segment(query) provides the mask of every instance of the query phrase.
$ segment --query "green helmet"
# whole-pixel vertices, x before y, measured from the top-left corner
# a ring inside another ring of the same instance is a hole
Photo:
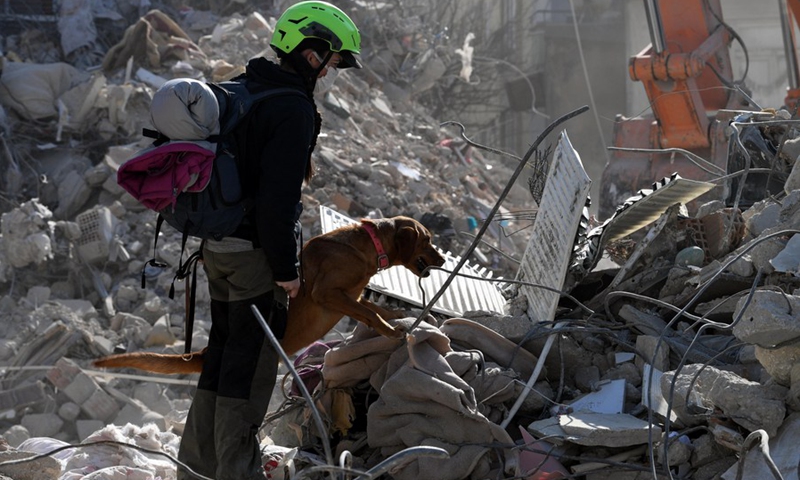
[[[326,41],[330,46],[330,51],[339,53],[342,57],[339,68],[345,68],[349,67],[362,68],[355,55],[359,55],[361,38],[357,27],[344,12],[332,4],[321,1],[302,1],[287,8],[277,21],[270,45],[278,52],[289,53],[293,50],[305,39],[314,38]]]

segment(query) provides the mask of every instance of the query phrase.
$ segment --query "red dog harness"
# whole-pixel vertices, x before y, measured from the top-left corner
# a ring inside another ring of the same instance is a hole
[[[362,221],[362,226],[367,232],[370,236],[372,240],[376,250],[377,254],[378,268],[379,270],[384,269],[389,267],[389,260],[387,255],[383,248],[381,241],[378,237],[373,224]]]

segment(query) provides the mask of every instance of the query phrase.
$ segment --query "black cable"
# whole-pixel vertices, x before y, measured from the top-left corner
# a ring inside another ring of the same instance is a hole
[[[745,58],[745,66],[744,71],[740,80],[735,80],[733,83],[737,85],[744,83],[745,80],[749,71],[750,62],[749,57],[749,53],[745,43],[736,31],[732,27],[716,14],[709,4],[708,0],[704,0],[707,6],[716,20],[728,30],[731,35],[740,45],[742,47]]]

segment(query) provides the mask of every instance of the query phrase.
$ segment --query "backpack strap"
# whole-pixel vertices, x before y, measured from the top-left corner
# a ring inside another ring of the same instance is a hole
[[[168,295],[170,299],[174,299],[175,289],[175,282],[185,279],[191,275],[191,279],[187,283],[185,298],[186,315],[185,316],[185,354],[191,353],[192,341],[192,335],[194,323],[196,304],[197,266],[198,262],[202,261],[202,252],[205,241],[201,241],[199,249],[187,258],[186,262],[183,262],[182,258],[188,236],[186,233],[182,233],[182,239],[179,266],[171,284]],[[159,214],[157,218],[153,245],[154,253],[153,258],[146,262],[142,269],[141,278],[141,287],[146,288],[146,277],[145,272],[147,266],[153,266],[162,269],[168,267],[167,263],[156,261],[157,251],[157,242],[160,230],[165,218]]]
[[[152,138],[154,139],[153,146],[159,146],[170,141],[171,139],[159,131],[154,129],[142,128],[142,135],[145,137]]]
[[[199,252],[196,252],[189,257],[184,264],[182,258],[188,238],[188,235],[185,228],[182,234],[181,248],[178,268],[169,291],[168,295],[170,299],[174,299],[174,281],[181,280],[187,276],[192,262],[196,262],[197,258],[192,258]],[[141,275],[141,287],[146,289],[146,278],[145,271],[147,266],[151,266],[159,268],[165,268],[169,266],[166,263],[157,261],[157,242],[160,231],[165,219],[161,214],[158,214],[155,229],[153,245],[154,257],[147,261],[143,267]],[[202,240],[200,248],[205,244]]]
[[[187,286],[185,296],[185,310],[186,310],[184,331],[185,341],[185,354],[190,354],[192,346],[192,336],[195,317],[196,303],[197,269],[197,264],[203,260],[202,253],[205,241],[202,241],[198,250],[188,257],[186,263],[180,266],[173,280],[170,290],[170,298],[174,298],[174,282],[189,277],[191,271],[191,277],[187,282]]]
[[[299,89],[290,87],[268,88],[257,93],[250,93],[245,84],[239,81],[229,81],[216,83],[208,82],[209,87],[211,87],[217,97],[220,110],[220,134],[209,136],[206,140],[213,143],[217,143],[226,135],[230,133],[249,112],[254,105],[269,98],[284,95],[295,95],[308,98],[306,94]]]
[[[195,317],[196,303],[197,267],[198,263],[203,260],[202,253],[204,246],[205,240],[202,240],[199,249],[187,258],[186,262],[180,264],[174,277],[169,292],[169,298],[173,300],[175,291],[175,282],[189,278],[187,281],[185,295],[185,325],[184,329],[185,341],[185,354],[191,353],[192,341],[192,335]]]
[[[141,288],[145,289],[146,285],[146,266],[152,266],[161,269],[168,267],[167,263],[156,261],[157,253],[157,242],[159,233],[162,225],[165,219],[159,214],[157,218],[153,246],[154,252],[154,256],[143,265],[141,276]]]

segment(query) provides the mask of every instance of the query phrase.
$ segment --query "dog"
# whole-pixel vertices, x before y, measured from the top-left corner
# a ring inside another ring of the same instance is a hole
[[[419,277],[429,277],[429,267],[441,267],[446,261],[433,244],[430,232],[420,223],[407,215],[381,219],[362,219],[360,223],[344,226],[307,240],[301,251],[302,286],[298,295],[289,301],[287,327],[280,345],[287,355],[293,354],[324,336],[346,315],[369,326],[385,337],[402,338],[404,333],[386,321],[406,316],[401,311],[387,310],[363,298],[362,294],[369,281],[380,269],[401,265]],[[136,352],[113,355],[94,360],[93,366],[103,368],[133,368],[156,373],[173,374],[197,373],[202,370],[204,349],[190,354],[163,354],[152,352]]]

